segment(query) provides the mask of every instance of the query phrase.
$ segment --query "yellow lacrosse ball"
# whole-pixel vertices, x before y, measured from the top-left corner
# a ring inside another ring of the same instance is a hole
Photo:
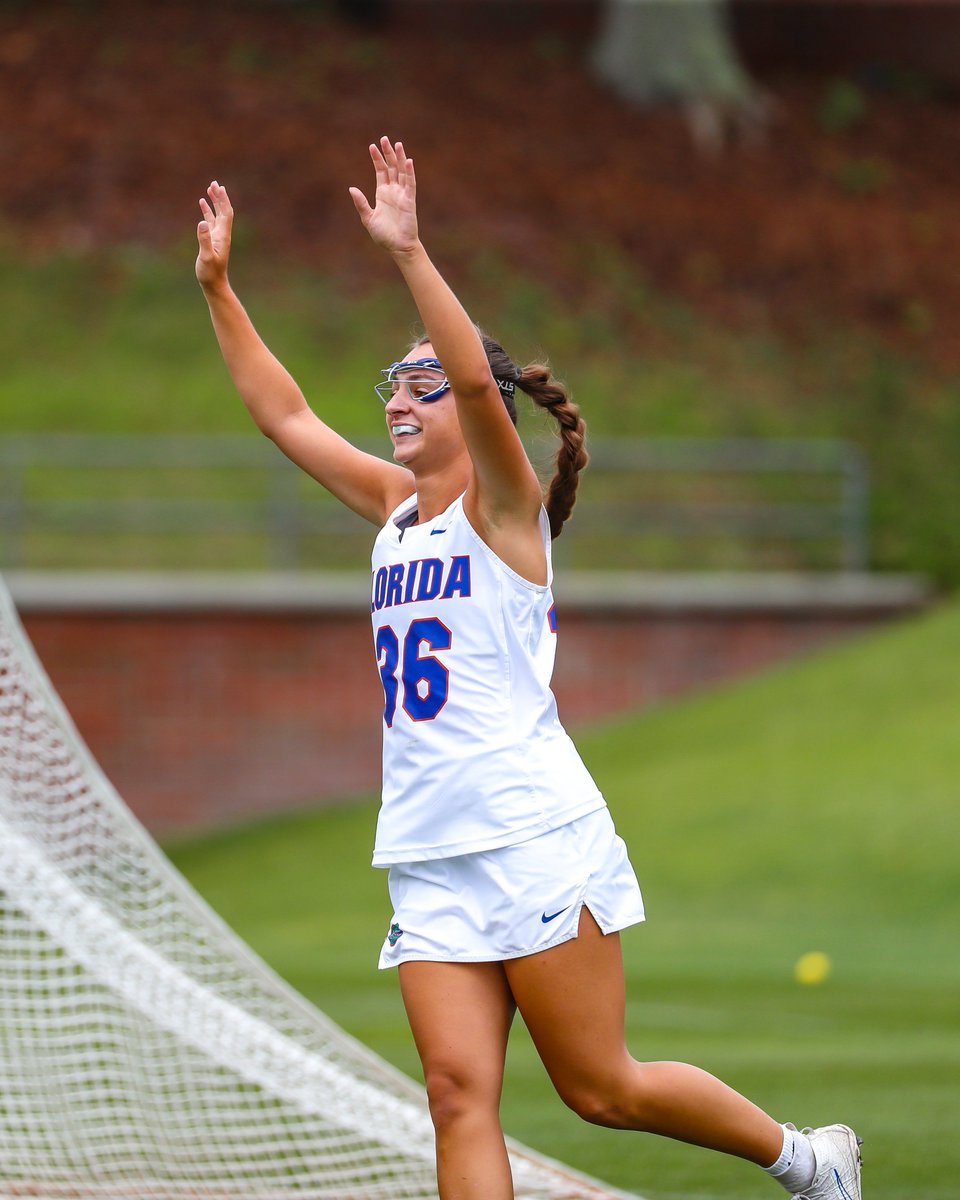
[[[794,967],[794,976],[797,982],[804,985],[817,985],[823,983],[830,974],[832,967],[831,960],[828,955],[820,951],[812,951],[802,955],[797,961]]]

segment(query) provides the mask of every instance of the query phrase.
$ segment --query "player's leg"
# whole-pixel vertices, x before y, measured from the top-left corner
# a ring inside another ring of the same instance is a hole
[[[604,935],[586,906],[581,915],[578,937],[551,949],[503,964],[514,998],[548,1072],[562,1099],[585,1119],[601,1125],[650,1132],[736,1155],[766,1167],[777,1159],[783,1144],[783,1127],[749,1101],[707,1072],[683,1063],[665,1062],[640,1063],[631,1057],[624,1042],[624,983],[619,934]]]
[[[441,1200],[512,1200],[513,1192],[510,1168],[499,1118],[499,1109],[507,1040],[515,1008],[501,963],[462,963],[404,962],[399,967],[401,993],[423,1068],[432,1118],[436,1131],[438,1184]]]

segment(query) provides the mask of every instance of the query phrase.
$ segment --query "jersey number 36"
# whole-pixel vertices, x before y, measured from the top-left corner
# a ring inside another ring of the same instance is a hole
[[[384,720],[387,727],[392,727],[402,687],[402,708],[412,721],[434,720],[448,699],[449,671],[439,659],[424,651],[449,650],[452,644],[452,633],[438,618],[418,618],[411,622],[401,644],[397,633],[388,625],[380,626],[376,636],[377,661],[385,695]]]

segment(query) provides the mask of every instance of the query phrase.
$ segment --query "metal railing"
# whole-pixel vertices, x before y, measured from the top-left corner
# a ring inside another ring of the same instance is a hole
[[[334,500],[257,435],[9,435],[0,440],[0,567],[7,569],[94,567],[208,569],[317,569],[365,566],[369,561],[372,527]],[[829,440],[677,439],[591,439],[591,462],[573,518],[556,547],[561,563],[583,569],[735,569],[864,570],[868,563],[868,472],[861,453],[849,443]],[[550,441],[529,446],[538,468],[549,474]],[[383,454],[383,444],[365,448]]]

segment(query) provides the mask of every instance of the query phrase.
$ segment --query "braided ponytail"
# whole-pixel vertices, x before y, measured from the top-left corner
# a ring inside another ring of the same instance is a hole
[[[529,395],[536,405],[548,411],[557,422],[561,441],[555,460],[555,473],[548,486],[544,504],[549,520],[552,539],[558,537],[574,506],[579,483],[579,474],[587,464],[589,457],[584,446],[586,424],[564,385],[554,378],[547,364],[531,364],[523,368],[518,368],[500,344],[477,327],[493,375],[500,385],[501,395],[513,423],[517,424],[517,411],[513,393],[516,386]],[[426,335],[415,341],[412,348],[430,342]]]
[[[587,465],[589,457],[584,446],[586,427],[578,406],[573,403],[564,385],[553,378],[549,366],[542,364],[531,364],[520,370],[516,385],[531,397],[535,404],[548,411],[558,424],[561,442],[556,455],[554,476],[550,482],[544,502],[550,524],[552,539],[558,537],[574,506],[579,483],[579,474]]]

